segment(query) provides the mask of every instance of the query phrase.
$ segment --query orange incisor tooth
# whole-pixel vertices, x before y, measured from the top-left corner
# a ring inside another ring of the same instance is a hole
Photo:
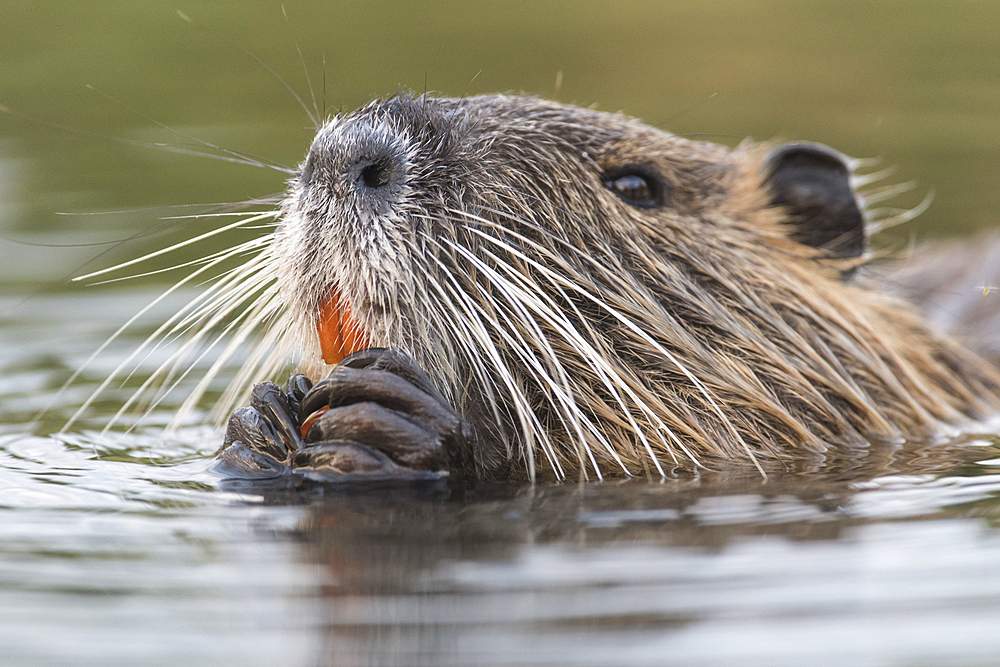
[[[369,347],[367,335],[362,329],[360,325],[352,316],[349,305],[341,298],[339,291],[335,289],[321,309],[317,322],[317,328],[322,355],[325,362],[330,365],[335,365],[351,354]]]

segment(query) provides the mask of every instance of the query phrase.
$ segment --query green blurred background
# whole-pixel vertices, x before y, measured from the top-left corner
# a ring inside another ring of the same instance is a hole
[[[896,203],[915,206],[929,190],[936,194],[931,210],[887,240],[966,234],[998,223],[1000,163],[1000,3],[973,0],[793,2],[702,0],[686,2],[347,2],[286,0],[287,24],[279,2],[88,0],[5,0],[0,7],[0,104],[17,111],[0,117],[0,285],[51,283],[86,268],[99,268],[163,245],[171,236],[135,240],[96,258],[101,246],[60,247],[119,239],[153,228],[175,210],[148,207],[241,200],[280,192],[284,176],[274,171],[127,145],[98,135],[187,146],[191,143],[158,127],[151,119],[210,142],[292,166],[304,156],[314,128],[291,94],[241,49],[253,52],[308,101],[309,89],[295,46],[298,41],[316,94],[331,112],[406,88],[452,96],[499,91],[521,91],[630,114],[673,132],[733,145],[744,137],[817,140],[857,157],[877,156],[899,169],[893,180],[919,183]],[[72,126],[81,132],[61,130],[51,123]]]

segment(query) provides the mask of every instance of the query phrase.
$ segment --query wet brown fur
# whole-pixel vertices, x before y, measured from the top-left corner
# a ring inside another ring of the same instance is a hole
[[[410,152],[393,218],[378,218],[399,254],[387,267],[374,267],[357,248],[360,219],[333,196],[337,174],[309,183],[293,178],[273,251],[283,298],[297,323],[287,333],[306,349],[306,364],[322,373],[313,333],[318,304],[334,285],[343,292],[374,346],[402,347],[412,355],[475,428],[474,473],[480,477],[654,475],[735,459],[762,462],[868,447],[869,443],[933,437],[996,413],[1000,378],[994,368],[928,327],[908,304],[841,277],[859,262],[791,241],[788,211],[772,205],[765,160],[772,146],[745,143],[733,149],[672,136],[632,119],[531,98],[496,96],[457,100],[401,97],[375,103],[324,126],[309,157],[320,162],[338,146],[321,141],[348,127],[392,128]],[[631,206],[606,187],[604,174],[632,163],[654,171],[666,185],[666,205],[648,210]]]

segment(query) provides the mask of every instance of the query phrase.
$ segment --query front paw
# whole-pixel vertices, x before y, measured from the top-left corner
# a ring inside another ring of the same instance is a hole
[[[273,477],[289,473],[326,481],[386,479],[435,479],[446,475],[462,457],[470,439],[468,426],[441,395],[411,358],[398,350],[370,349],[349,356],[325,379],[312,388],[303,376],[293,376],[284,392],[274,384],[262,383],[254,387],[250,408],[241,408],[232,415],[227,429],[226,448],[220,456],[219,469],[228,476],[248,478]]]

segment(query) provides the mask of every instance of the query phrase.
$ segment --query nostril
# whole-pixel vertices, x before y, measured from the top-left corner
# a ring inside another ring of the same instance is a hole
[[[360,173],[361,179],[367,187],[373,189],[381,187],[389,183],[390,177],[390,166],[388,162],[384,161],[380,161],[371,164],[363,168]]]

